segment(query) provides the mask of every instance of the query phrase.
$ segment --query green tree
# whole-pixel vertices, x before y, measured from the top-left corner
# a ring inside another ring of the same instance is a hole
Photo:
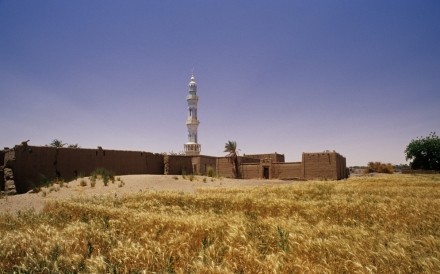
[[[227,141],[229,142],[225,143],[225,148],[224,152],[226,152],[228,153],[227,158],[228,156],[233,164],[233,167],[235,178],[241,178],[240,173],[238,156],[237,143],[234,141]]]
[[[63,143],[62,140],[56,139],[55,139],[48,145],[50,146],[60,148],[60,147],[64,147],[66,144],[67,143]]]
[[[436,170],[440,170],[440,139],[435,132],[431,132],[427,137],[419,137],[411,141],[408,145],[405,150],[406,160],[410,160],[410,165],[412,169]]]
[[[70,144],[69,143],[68,148],[79,148],[81,147],[77,144]]]

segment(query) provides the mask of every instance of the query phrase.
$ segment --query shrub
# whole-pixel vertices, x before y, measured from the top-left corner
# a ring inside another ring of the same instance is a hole
[[[90,180],[92,181],[96,181],[98,179],[102,179],[104,183],[105,186],[108,186],[108,182],[111,180],[113,184],[114,182],[114,173],[104,168],[96,168],[91,174]]]
[[[207,176],[210,177],[215,177],[216,175],[216,174],[212,166],[208,166],[207,171]]]
[[[65,182],[64,183],[64,179],[58,178],[54,181],[55,184],[59,184],[60,187],[63,187]]]
[[[368,173],[376,172],[379,173],[386,173],[390,174],[394,173],[394,167],[392,164],[388,163],[387,164],[379,162],[370,162],[369,161],[368,166],[365,172]]]

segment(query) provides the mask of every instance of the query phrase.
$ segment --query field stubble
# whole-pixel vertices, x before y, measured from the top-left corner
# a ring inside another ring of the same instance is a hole
[[[342,273],[440,272],[440,175],[391,175],[372,177],[358,177],[338,182],[311,181],[303,183],[278,186],[240,189],[202,189],[193,194],[172,192],[155,192],[109,197],[92,197],[49,202],[41,213],[29,211],[16,215],[4,214],[0,216],[0,269],[6,272],[99,272],[126,273],[130,272],[167,273],[287,273],[303,272]]]

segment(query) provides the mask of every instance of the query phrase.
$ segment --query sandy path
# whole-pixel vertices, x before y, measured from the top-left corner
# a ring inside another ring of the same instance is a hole
[[[196,180],[183,179],[182,176],[162,175],[126,175],[122,176],[116,176],[124,182],[123,186],[120,186],[120,181],[117,180],[113,183],[109,182],[107,187],[101,180],[96,181],[95,187],[91,188],[89,179],[85,178],[84,179],[88,186],[80,186],[81,178],[64,184],[62,187],[57,184],[51,187],[41,189],[40,193],[29,193],[3,197],[0,200],[0,211],[4,213],[15,213],[26,210],[33,209],[36,211],[41,211],[47,201],[58,199],[66,199],[83,196],[104,195],[121,195],[146,191],[167,191],[186,192],[190,193],[194,192],[199,188],[230,188],[260,186],[266,185],[266,186],[283,184],[296,183],[291,181],[273,180],[261,180],[257,179],[251,180],[239,180],[223,178],[221,179],[212,179],[208,177],[196,176]],[[206,182],[202,181],[206,177]]]

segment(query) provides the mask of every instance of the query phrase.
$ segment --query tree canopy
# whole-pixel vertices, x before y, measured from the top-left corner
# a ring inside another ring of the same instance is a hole
[[[63,141],[59,139],[55,139],[53,140],[52,140],[50,144],[49,145],[49,146],[54,147],[61,148],[66,146],[66,144],[68,148],[79,148],[81,147],[77,144],[71,144],[63,143]]]
[[[440,139],[435,132],[431,132],[428,136],[424,137],[419,137],[411,141],[408,145],[405,150],[406,160],[410,160],[410,165],[412,169],[435,170],[440,171]]]
[[[60,148],[60,147],[64,147],[66,144],[67,143],[63,143],[62,140],[56,139],[54,139],[54,141],[53,139],[49,145],[50,146]]]

